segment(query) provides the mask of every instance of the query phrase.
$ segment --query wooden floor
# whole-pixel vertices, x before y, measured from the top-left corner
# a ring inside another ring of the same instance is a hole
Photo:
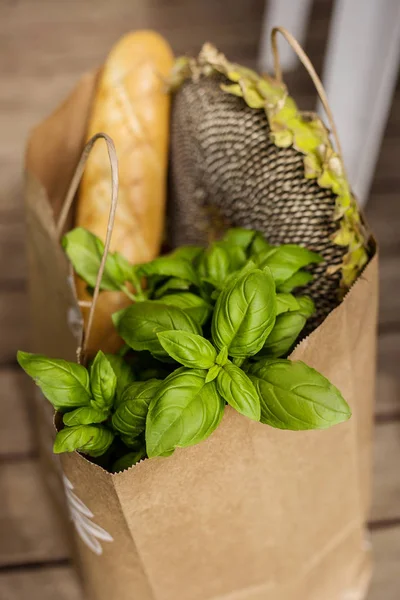
[[[81,600],[82,596],[70,564],[65,542],[52,507],[40,478],[35,444],[31,428],[27,380],[15,364],[15,353],[18,348],[26,348],[29,331],[28,326],[22,197],[22,164],[25,139],[30,128],[53,109],[72,87],[81,73],[101,63],[110,45],[128,28],[154,27],[167,36],[176,52],[194,52],[206,38],[213,41],[235,60],[254,65],[260,31],[260,22],[264,0],[67,0],[0,0],[0,365],[0,599],[5,600]],[[370,525],[376,568],[368,600],[398,600],[400,585],[400,208],[400,91],[398,87],[368,206],[368,218],[381,244],[381,267],[382,285],[379,333],[379,368],[376,413],[374,499]],[[331,7],[331,0],[316,0],[306,49],[320,70]],[[302,102],[312,109],[313,90],[303,73],[299,71],[290,79]]]

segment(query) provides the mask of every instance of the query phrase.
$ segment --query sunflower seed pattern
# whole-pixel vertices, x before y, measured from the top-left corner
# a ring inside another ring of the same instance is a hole
[[[338,227],[333,218],[335,196],[330,189],[321,188],[315,180],[305,178],[303,155],[292,147],[279,149],[271,140],[269,124],[264,111],[249,108],[242,98],[225,93],[219,85],[226,80],[221,75],[202,77],[197,81],[187,80],[175,94],[172,113],[171,168],[172,199],[169,218],[171,239],[174,245],[207,243],[218,236],[226,226],[240,226],[260,230],[271,244],[295,243],[322,254],[324,262],[311,268],[314,278],[304,291],[313,297],[317,310],[316,316],[310,322],[308,330],[316,327],[339,302],[340,272],[327,276],[326,267],[341,265],[346,248],[332,243],[331,237]]]

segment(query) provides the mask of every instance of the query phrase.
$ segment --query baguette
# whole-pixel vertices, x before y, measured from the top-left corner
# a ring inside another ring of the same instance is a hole
[[[152,260],[159,252],[164,231],[168,151],[170,99],[164,82],[170,72],[173,62],[172,52],[166,41],[157,33],[150,31],[139,31],[126,35],[114,46],[101,72],[88,127],[87,138],[99,132],[108,133],[115,143],[119,165],[119,185],[118,204],[111,244],[111,251],[118,251],[134,264]],[[109,158],[104,143],[96,143],[88,160],[82,181],[77,206],[76,225],[87,229],[105,241],[111,194]],[[130,301],[124,294],[117,292],[103,292],[99,297],[89,342],[89,354],[100,349],[106,352],[116,352],[122,343],[116,333],[111,320],[112,313],[128,305]],[[77,279],[78,300],[90,300],[83,281]],[[83,315],[86,324],[89,310],[83,307]]]

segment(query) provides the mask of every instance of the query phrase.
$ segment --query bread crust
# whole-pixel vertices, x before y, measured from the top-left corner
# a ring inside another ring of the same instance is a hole
[[[95,96],[87,133],[88,139],[98,132],[104,132],[111,136],[116,146],[119,168],[119,183],[118,204],[111,244],[111,251],[118,251],[134,264],[149,261],[158,255],[164,232],[169,131],[170,98],[166,90],[165,79],[169,75],[173,62],[172,52],[166,41],[157,33],[150,31],[139,31],[125,35],[113,48],[102,70]],[[109,161],[105,145],[99,142],[92,150],[82,179],[77,206],[76,225],[86,228],[104,241],[110,208],[111,186]],[[101,295],[96,313],[89,344],[91,350],[116,351],[121,343],[115,333],[110,314],[131,303],[124,294],[113,292]],[[89,300],[84,282],[77,280],[77,291],[79,300]],[[83,313],[86,322],[89,310],[84,308]]]

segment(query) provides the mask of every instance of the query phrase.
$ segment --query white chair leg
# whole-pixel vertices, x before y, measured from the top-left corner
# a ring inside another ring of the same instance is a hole
[[[375,167],[396,81],[400,54],[400,2],[396,0],[336,0],[330,30],[324,72],[323,81],[333,113],[342,145],[344,161],[353,189],[361,204],[366,202]]]
[[[312,0],[268,0],[266,6],[263,19],[262,33],[260,42],[259,59],[259,70],[271,73],[273,68],[272,56],[270,42],[270,35],[271,29],[275,26],[282,26],[289,30],[299,42],[303,46],[306,36],[309,17],[312,5]],[[282,70],[287,71],[293,69],[297,66],[298,60],[295,54],[283,39],[279,41],[280,59]]]

